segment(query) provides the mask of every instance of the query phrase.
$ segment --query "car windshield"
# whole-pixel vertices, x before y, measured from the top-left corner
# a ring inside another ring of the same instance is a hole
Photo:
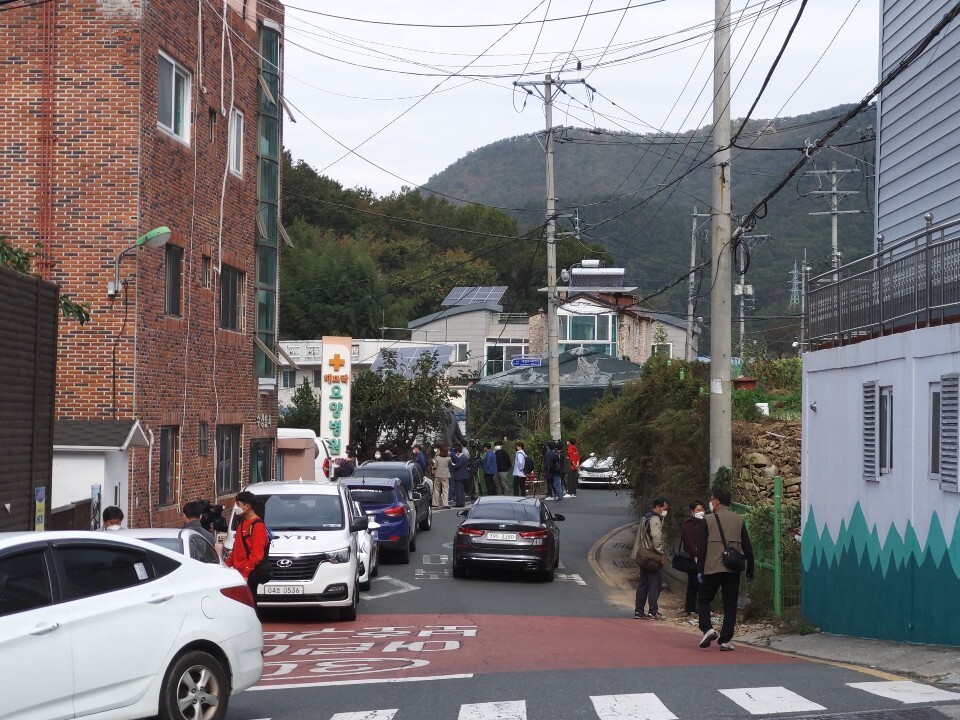
[[[476,505],[469,511],[468,519],[475,520],[503,520],[523,522],[539,522],[540,518],[538,509],[533,504],[515,503],[481,503]]]
[[[359,501],[362,505],[375,504],[379,505],[395,503],[395,493],[392,487],[384,486],[366,486],[364,487],[351,487],[350,492],[353,499]]]
[[[273,531],[306,530],[332,530],[344,528],[344,516],[340,495],[294,494],[270,495],[265,501],[263,520]]]
[[[145,541],[173,551],[179,553],[183,552],[182,546],[179,537],[154,537],[150,538],[140,538]]]

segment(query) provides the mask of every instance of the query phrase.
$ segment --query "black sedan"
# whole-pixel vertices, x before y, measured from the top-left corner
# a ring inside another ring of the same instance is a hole
[[[553,581],[556,567],[559,563],[559,529],[555,522],[565,520],[563,515],[553,513],[541,500],[530,497],[486,496],[478,499],[472,507],[457,514],[465,518],[458,526],[454,540],[452,571],[453,577],[463,577],[468,568],[503,567],[534,571],[545,581]]]

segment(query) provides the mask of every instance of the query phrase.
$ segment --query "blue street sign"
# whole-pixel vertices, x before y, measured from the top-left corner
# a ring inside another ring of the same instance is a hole
[[[530,356],[518,356],[511,359],[511,366],[515,368],[526,367],[541,367],[542,362],[540,357]]]

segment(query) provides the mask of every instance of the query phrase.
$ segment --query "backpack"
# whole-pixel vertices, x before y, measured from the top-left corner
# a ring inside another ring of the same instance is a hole
[[[275,535],[269,527],[265,525],[261,519],[257,517],[249,526],[249,531],[252,536],[253,529],[258,523],[263,525],[267,533],[268,539],[267,545],[264,549],[264,556],[260,563],[250,572],[250,579],[259,584],[268,582],[272,576],[272,570],[270,562],[270,546],[275,539]],[[246,541],[246,536],[241,531],[238,535],[245,550],[249,557],[249,548]]]
[[[534,462],[531,456],[525,453],[524,452],[524,457],[523,472],[526,474],[533,472],[535,468]]]
[[[554,474],[559,474],[561,470],[561,463],[559,453],[558,455],[555,451],[550,459],[548,470]]]

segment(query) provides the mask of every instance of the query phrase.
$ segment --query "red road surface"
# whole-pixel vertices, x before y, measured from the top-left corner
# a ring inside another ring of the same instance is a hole
[[[699,636],[661,623],[634,619],[444,614],[440,615],[368,615],[355,622],[308,625],[272,623],[265,624],[265,668],[261,686],[274,687],[287,684],[340,683],[347,681],[373,682],[447,675],[552,670],[689,666],[719,664],[787,664],[801,661],[788,656],[740,645],[735,652],[720,652],[715,644],[707,650],[697,647]]]

